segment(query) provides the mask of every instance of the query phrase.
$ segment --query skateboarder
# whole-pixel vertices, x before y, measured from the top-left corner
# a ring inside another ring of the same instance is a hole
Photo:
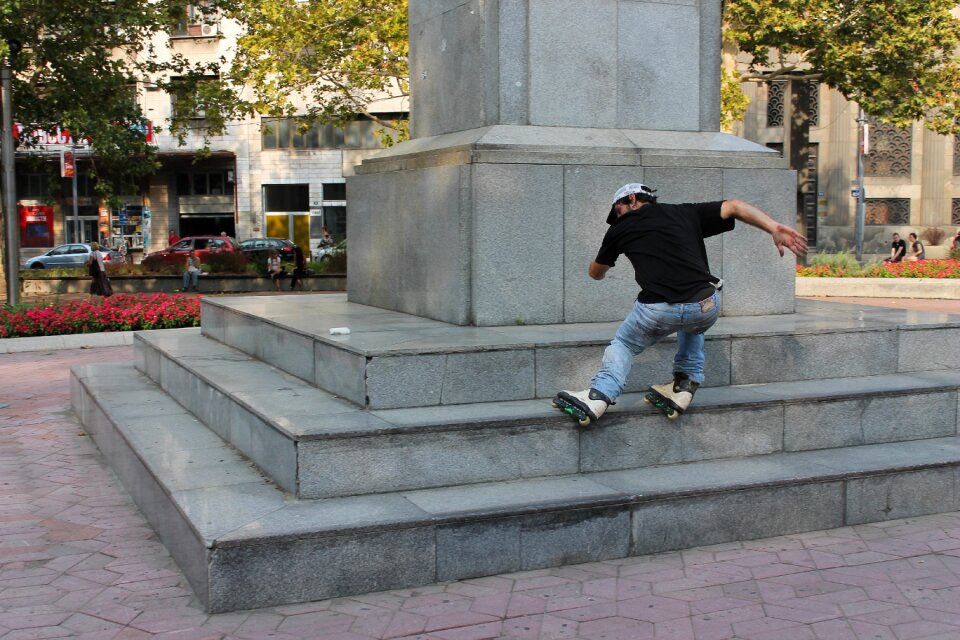
[[[758,208],[740,200],[674,205],[657,203],[656,189],[637,183],[623,185],[616,193],[606,222],[610,225],[596,258],[589,266],[589,277],[601,281],[620,255],[626,255],[632,264],[641,291],[632,310],[604,352],[601,368],[593,377],[590,389],[579,391],[560,391],[553,404],[573,416],[584,426],[598,419],[622,393],[634,357],[664,337],[677,332],[677,350],[673,364],[674,382],[652,387],[652,401],[670,417],[676,417],[686,409],[704,378],[704,334],[719,317],[722,281],[710,273],[703,238],[733,230],[736,219],[768,232],[782,257],[785,248],[799,256],[807,254],[807,244],[804,236],[788,226],[778,223]]]

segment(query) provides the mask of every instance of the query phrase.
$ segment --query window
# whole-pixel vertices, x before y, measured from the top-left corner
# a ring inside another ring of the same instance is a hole
[[[869,225],[905,225],[910,223],[910,198],[904,198],[868,199],[864,202],[866,206],[865,217],[865,223]]]
[[[170,95],[172,113],[179,115],[184,115],[189,118],[202,119],[206,117],[206,98],[204,94],[204,84],[209,86],[219,81],[219,76],[203,76],[198,78],[176,77],[170,79],[173,86],[173,91]]]
[[[346,200],[346,183],[325,183],[322,185],[323,193],[323,200]]]
[[[911,176],[912,137],[912,129],[908,127],[902,130],[891,124],[882,123],[878,119],[871,117],[869,121],[870,127],[870,153],[864,158],[865,174],[869,176]]]
[[[346,237],[346,207],[342,206],[324,206],[323,211],[324,219],[329,231],[334,238],[338,240]]]
[[[47,174],[30,174],[18,173],[16,177],[16,195],[17,199],[40,199],[50,197],[50,176]]]
[[[228,171],[177,173],[177,196],[206,195],[233,195],[234,184],[229,180]]]
[[[954,134],[953,153],[953,175],[960,176],[960,134]]]
[[[370,120],[362,119],[352,121],[341,127],[330,124],[313,124],[305,130],[301,129],[297,118],[269,118],[264,117],[261,121],[262,149],[328,149],[351,148],[378,148],[383,147],[378,137],[382,127]],[[391,114],[389,119],[394,120],[407,116],[402,114]]]
[[[784,127],[784,120],[787,95],[787,80],[781,80],[767,83],[768,90],[767,111],[767,127]],[[818,126],[819,120],[820,84],[818,80],[812,79],[807,81],[807,86],[809,94],[809,118],[811,126]]]
[[[951,221],[951,225],[960,225],[960,198],[952,198]]]
[[[309,211],[309,186],[305,184],[296,184],[292,185],[263,185],[264,212],[304,212]]]
[[[208,2],[202,1],[195,4],[188,4],[185,9],[184,16],[176,23],[173,35],[177,37],[214,37],[219,35],[218,17],[215,11],[210,8]]]

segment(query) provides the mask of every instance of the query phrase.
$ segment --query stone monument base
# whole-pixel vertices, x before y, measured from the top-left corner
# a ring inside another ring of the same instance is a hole
[[[349,300],[460,325],[490,326],[575,323],[621,320],[638,289],[626,259],[601,282],[590,281],[586,271],[607,228],[605,221],[615,189],[628,182],[643,182],[657,189],[662,202],[689,202],[739,198],[758,205],[783,224],[795,225],[795,174],[777,154],[764,147],[723,133],[681,132],[498,125],[404,142],[363,163],[356,176],[348,178]],[[739,224],[736,231],[707,240],[711,270],[726,281],[723,314],[729,317],[793,312],[794,259],[780,257],[766,233]]]
[[[71,379],[73,406],[79,418],[210,611],[219,612],[283,604],[856,524],[960,509],[958,413],[960,317],[799,300],[796,314],[722,318],[707,336],[708,380],[689,413],[672,423],[644,404],[639,389],[668,378],[672,345],[667,341],[639,357],[628,390],[593,429],[581,429],[549,404],[555,389],[585,387],[614,328],[614,323],[486,328],[462,327],[355,304],[335,295],[204,299],[202,329],[137,332],[134,364],[78,366]],[[330,327],[350,326],[350,335],[329,335]]]

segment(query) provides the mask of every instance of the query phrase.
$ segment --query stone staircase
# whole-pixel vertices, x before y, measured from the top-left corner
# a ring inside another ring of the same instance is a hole
[[[795,315],[721,319],[707,336],[708,385],[698,392],[693,411],[672,423],[643,404],[641,390],[667,378],[674,345],[667,341],[639,357],[626,393],[595,428],[583,430],[550,406],[549,399],[560,388],[584,388],[617,323],[483,328],[461,327],[346,302],[344,295],[205,299],[202,329],[137,333],[132,365],[78,367],[72,379],[74,409],[210,611],[225,611],[309,600],[917,515],[960,508],[958,416],[960,317],[800,301]],[[350,326],[350,335],[329,335],[336,326]]]

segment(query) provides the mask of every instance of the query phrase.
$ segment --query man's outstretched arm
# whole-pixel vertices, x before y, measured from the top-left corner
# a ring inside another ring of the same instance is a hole
[[[721,209],[721,217],[725,219],[734,218],[745,223],[763,230],[771,235],[780,255],[784,255],[784,247],[798,256],[806,255],[808,249],[805,237],[794,229],[777,222],[759,208],[740,200],[728,200],[723,202]]]

